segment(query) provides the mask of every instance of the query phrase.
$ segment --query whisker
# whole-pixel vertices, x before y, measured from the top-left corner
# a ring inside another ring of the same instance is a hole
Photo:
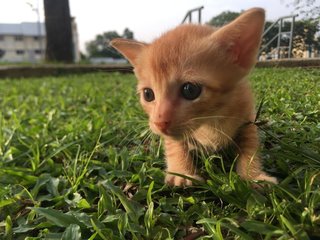
[[[227,134],[221,129],[219,130],[218,128],[214,127],[213,129],[216,131],[220,133],[228,139],[238,150],[241,150],[239,145],[234,141],[234,139]]]
[[[140,132],[139,130],[140,130],[146,127],[145,125],[139,125],[133,129],[126,134],[124,138],[120,141],[119,145],[121,146],[122,145],[128,145],[132,143],[136,137]],[[129,138],[129,142],[128,140]]]
[[[147,121],[145,120],[128,120],[123,122],[127,123],[147,123]]]
[[[197,147],[199,147],[199,144],[203,146],[200,147],[203,149],[207,156],[211,156],[210,155],[208,147],[210,147],[214,149],[215,151],[219,150],[217,144],[220,145],[220,144],[216,142],[212,139],[206,134],[202,132],[199,133],[202,134],[198,137],[204,138],[207,141],[209,146],[205,146],[199,141],[196,142],[198,143]],[[216,126],[211,125],[209,130],[207,131],[215,131],[227,138],[227,139],[230,143],[236,147],[236,149],[240,151],[240,149],[239,145],[235,142],[233,138],[227,134],[221,129],[220,129]],[[194,135],[195,131],[196,130],[192,130],[192,135]]]
[[[200,147],[202,152],[205,157],[208,156],[208,158],[211,154],[210,150],[209,152],[209,147],[205,146],[206,145],[200,144],[202,143],[198,141],[198,146]],[[206,139],[209,143],[209,145],[214,146],[212,145],[216,145],[215,144],[212,139],[207,136],[208,135],[202,134],[201,133],[202,137],[206,138]],[[215,149],[215,147],[211,147],[214,149]]]
[[[139,143],[134,145],[131,150],[132,150],[133,153],[131,154],[136,155],[140,152],[138,151],[146,151],[145,146],[146,146],[149,139],[151,139],[151,134],[152,134],[148,127],[144,126],[141,126],[140,129],[143,128],[145,128],[145,130],[141,132],[145,132],[145,134],[141,134],[134,136],[132,140],[128,143],[132,143],[134,139],[135,140],[140,139]]]
[[[208,116],[196,117],[189,119],[186,123],[197,120],[213,119],[229,119],[238,120],[244,122],[242,121],[247,121],[247,119],[235,117],[220,115],[211,115],[213,116]]]

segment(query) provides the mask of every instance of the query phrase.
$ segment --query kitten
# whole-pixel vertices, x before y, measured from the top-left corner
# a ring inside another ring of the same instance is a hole
[[[110,44],[126,57],[133,66],[135,74],[138,79],[138,89],[141,105],[149,117],[149,124],[152,131],[163,137],[167,167],[167,171],[186,175],[196,179],[201,180],[194,165],[190,152],[194,148],[203,148],[218,151],[235,143],[238,153],[236,171],[243,179],[254,180],[263,180],[276,183],[276,178],[267,175],[262,169],[262,165],[258,153],[259,143],[256,126],[252,123],[255,117],[253,99],[249,84],[246,78],[256,61],[264,25],[264,9],[254,8],[245,12],[232,22],[218,30],[208,26],[192,25],[182,25],[166,33],[150,44],[124,39],[114,39]],[[167,173],[165,181],[170,185],[180,186],[191,185],[192,181],[185,178]]]

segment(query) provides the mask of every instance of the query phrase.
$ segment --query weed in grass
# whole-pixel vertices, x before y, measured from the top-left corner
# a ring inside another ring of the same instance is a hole
[[[252,83],[258,103],[262,101],[258,119],[262,144],[261,151],[266,170],[279,178],[281,184],[274,186],[265,186],[261,192],[251,188],[232,171],[232,162],[226,162],[223,157],[204,154],[200,158],[207,181],[203,184],[183,189],[164,186],[164,162],[160,140],[148,131],[147,122],[140,108],[135,91],[134,75],[106,74],[101,73],[53,78],[17,79],[0,80],[0,239],[198,239],[315,239],[320,237],[320,180],[319,176],[320,162],[320,124],[320,88],[319,69],[297,69],[256,69],[252,75]]]

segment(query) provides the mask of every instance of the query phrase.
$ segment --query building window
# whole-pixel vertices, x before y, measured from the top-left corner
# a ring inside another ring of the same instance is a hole
[[[18,55],[22,55],[26,52],[23,50],[16,50],[16,54]]]
[[[0,60],[5,54],[5,50],[1,49],[0,50]]]
[[[23,41],[23,36],[19,35],[17,36],[15,36],[15,41]]]
[[[38,55],[39,55],[43,52],[39,49],[35,49],[37,50],[34,50],[34,53]]]

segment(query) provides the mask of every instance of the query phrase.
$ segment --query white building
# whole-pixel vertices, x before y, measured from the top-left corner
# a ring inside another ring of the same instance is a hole
[[[0,62],[29,62],[33,63],[43,61],[45,58],[46,41],[46,37],[45,24],[36,22],[24,22],[20,24],[0,24]],[[72,29],[74,53],[74,61],[78,62],[80,59],[79,43],[77,30],[77,26],[73,17],[72,19]]]
[[[38,62],[44,59],[45,53],[46,42],[45,29],[44,23],[38,23],[24,22],[20,24],[0,24],[0,62]]]

